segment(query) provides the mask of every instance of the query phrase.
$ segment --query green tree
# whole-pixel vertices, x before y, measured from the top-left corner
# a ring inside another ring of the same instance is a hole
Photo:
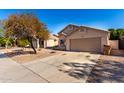
[[[3,31],[0,27],[0,37],[4,36],[3,35]]]
[[[12,46],[13,40],[12,38],[5,37],[5,33],[4,26],[5,21],[4,20],[0,20],[0,45],[6,47],[7,49],[8,45],[11,46]]]
[[[40,22],[36,16],[31,14],[14,14],[10,16],[9,17],[6,21],[5,24],[4,28],[5,26],[6,31],[6,35],[7,37],[12,36],[10,37],[19,38],[17,39],[21,38],[25,38],[29,41],[31,46],[34,51],[35,55],[37,52],[33,44],[33,40],[38,38],[42,38],[47,34],[44,34],[41,32],[44,31],[48,31],[44,26],[44,24]],[[42,36],[42,37],[37,34],[40,33],[41,33],[43,34]]]
[[[0,47],[3,46],[5,46],[5,41],[3,37],[0,37]]]
[[[110,32],[110,40],[119,40],[121,36],[124,36],[124,29],[108,29]]]
[[[4,24],[4,20],[0,20],[0,37],[4,37],[4,30],[3,26]]]
[[[6,47],[11,46],[12,46],[13,42],[14,42],[12,38],[0,37],[0,46]]]

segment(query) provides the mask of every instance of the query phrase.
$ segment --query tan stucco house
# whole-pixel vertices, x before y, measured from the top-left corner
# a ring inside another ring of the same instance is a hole
[[[58,43],[59,39],[57,35],[50,34],[49,39],[45,41],[44,42],[44,47],[51,47],[58,46]]]
[[[107,31],[99,29],[88,27],[84,26],[80,26],[69,24],[71,25],[68,25],[58,33],[59,37],[59,46],[65,46],[66,51],[67,50],[74,51],[82,51],[97,52],[102,52],[103,50],[103,46],[105,45],[109,45],[109,35],[110,35],[109,31]]]
[[[58,43],[59,39],[57,35],[51,34],[50,35],[48,40],[45,40],[35,39],[33,43],[35,48],[46,48],[51,47],[58,46]]]

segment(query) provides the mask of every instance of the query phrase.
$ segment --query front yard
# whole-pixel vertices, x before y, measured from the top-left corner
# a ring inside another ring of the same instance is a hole
[[[5,54],[13,60],[19,63],[24,63],[29,62],[43,58],[55,55],[60,53],[60,51],[57,51],[45,49],[41,48],[43,49],[39,50],[37,54],[33,54],[32,51],[33,53],[32,49],[28,48],[23,49],[21,48],[13,48],[15,49],[10,49],[4,50]]]
[[[22,49],[18,49],[13,48],[15,49],[4,50],[0,50],[5,52],[5,54],[0,53],[0,64],[1,68],[0,73],[0,82],[49,82],[64,83],[78,82],[83,83],[81,82],[94,83],[103,83],[120,82],[120,83],[124,82],[124,57],[116,56],[107,56],[99,54],[95,54],[87,52],[76,52],[60,51],[45,49],[43,49],[36,54],[31,54],[30,49],[26,49],[25,51],[22,51]],[[3,73],[7,73],[5,74],[3,76]],[[8,57],[4,56],[7,55]]]

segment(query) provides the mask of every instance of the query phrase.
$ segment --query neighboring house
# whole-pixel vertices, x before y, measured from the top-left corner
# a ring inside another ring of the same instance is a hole
[[[64,45],[66,50],[77,51],[83,51],[98,52],[102,52],[103,50],[104,45],[109,45],[109,38],[110,34],[109,31],[102,30],[89,27],[83,26],[78,26],[70,24],[70,25],[67,26],[62,30],[58,33],[59,37],[59,44],[60,48],[62,44],[63,47]]]
[[[50,34],[50,36],[48,40],[43,42],[45,43],[44,46],[45,47],[51,47],[58,46],[58,42],[59,40],[58,36]]]
[[[58,46],[58,42],[59,40],[58,36],[51,34],[50,35],[48,40],[38,40],[40,39],[34,40],[33,45],[34,43],[35,48],[46,48],[51,47]]]

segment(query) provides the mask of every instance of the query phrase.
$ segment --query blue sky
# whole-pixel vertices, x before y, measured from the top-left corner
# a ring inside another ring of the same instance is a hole
[[[42,22],[46,24],[48,28],[51,32],[56,34],[57,33],[66,26],[66,25],[71,24],[81,25],[88,26],[101,29],[107,30],[109,28],[124,28],[124,10],[120,10],[112,9],[114,10],[108,9],[110,10],[103,9],[105,10],[99,9],[82,9],[78,10],[70,9],[72,10],[66,9],[68,10],[60,9],[62,10],[56,9],[57,10],[51,9],[47,9],[49,10],[43,9],[35,10],[31,9],[33,10],[17,10],[19,9],[15,10],[11,9],[6,10],[2,10],[1,8],[0,13],[0,20],[5,19],[10,15],[14,13],[28,12],[29,14],[29,12],[35,14],[40,20]]]

